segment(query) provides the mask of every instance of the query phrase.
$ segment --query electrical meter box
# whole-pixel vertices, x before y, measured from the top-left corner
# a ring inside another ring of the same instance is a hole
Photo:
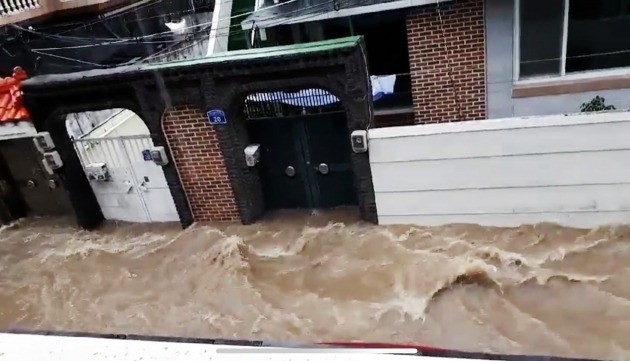
[[[168,164],[168,158],[165,151],[165,148],[161,146],[157,147],[155,147],[151,149],[151,157],[154,163],[159,166],[163,166],[167,164]]]
[[[38,149],[40,153],[44,153],[51,150],[55,147],[51,137],[49,133],[47,132],[39,132],[33,139],[33,141],[37,149]]]
[[[366,130],[354,130],[351,135],[351,144],[352,148],[355,153],[365,153],[368,149],[368,139]]]
[[[260,158],[260,144],[249,144],[244,150],[245,155],[246,163],[248,167],[252,167],[254,166],[259,162]]]
[[[43,163],[48,172],[52,174],[55,169],[60,169],[63,165],[63,163],[59,154],[57,151],[51,151],[53,152],[48,152],[44,153]]]
[[[109,181],[111,178],[107,167],[105,163],[92,163],[85,166],[86,175],[90,181],[97,181],[102,182]]]

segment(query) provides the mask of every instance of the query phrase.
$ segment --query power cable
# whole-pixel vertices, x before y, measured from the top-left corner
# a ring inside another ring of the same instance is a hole
[[[43,33],[33,30],[24,28],[14,24],[13,27],[18,29],[45,37],[53,38],[61,41],[65,36],[54,35]],[[159,36],[172,34],[171,30],[142,36],[127,38],[122,38],[119,40],[127,40],[131,42],[141,39],[151,38]],[[306,9],[319,8],[332,2],[334,0],[327,0],[326,2],[289,12],[287,14],[298,12],[300,12]],[[257,10],[252,11],[236,15],[220,18],[217,21],[228,20],[238,18],[255,13]],[[212,24],[211,21],[184,27],[182,30],[192,29]],[[268,9],[283,5],[298,0],[290,0],[290,1],[273,5],[265,8]],[[98,38],[67,37],[68,39],[81,40],[94,40]],[[99,39],[105,39],[105,41],[118,40],[114,38],[99,38]],[[233,27],[240,26],[240,24],[233,25],[228,26]],[[273,17],[269,17],[271,20]]]
[[[447,73],[450,80],[451,85],[454,97],[455,97],[455,102],[458,112],[459,120],[463,120],[463,116],[462,109],[459,97],[459,93],[453,77],[453,69],[452,60],[449,53],[449,48],[446,39],[446,33],[444,27],[444,22],[442,17],[441,6],[441,1],[437,0],[437,5],[436,3],[439,24],[442,35],[442,41],[445,52],[448,65],[448,69]]]
[[[165,0],[157,0],[155,1],[151,0],[144,4],[132,7],[127,10],[118,13],[106,18],[108,20],[115,18],[120,17],[127,14],[138,11],[140,9],[159,4],[160,4]],[[99,19],[75,28],[61,32],[62,33],[55,34],[60,36],[63,34],[81,29],[106,21],[105,19]]]
[[[97,47],[111,45],[117,45],[129,43],[140,44],[151,44],[170,43],[177,42],[172,40],[158,41],[133,41],[122,40],[118,41],[101,43],[87,44],[83,45],[73,46],[58,48],[60,47],[52,48],[35,48],[31,50],[41,51],[64,50],[81,49],[93,47]]]
[[[92,38],[81,37],[62,35],[79,29],[85,28],[92,25],[107,21],[109,19],[113,19],[120,16],[125,15],[132,12],[142,8],[161,3],[161,2],[165,0],[159,0],[159,2],[153,3],[150,2],[139,6],[131,8],[123,12],[114,15],[105,19],[100,19],[87,24],[55,34],[51,34],[36,30],[27,29],[16,24],[11,24],[12,27],[19,30],[37,35],[46,38],[62,41],[73,41],[77,42],[86,41],[93,41],[97,39],[101,41],[110,41],[114,39],[120,39],[118,38]]]
[[[147,38],[152,37],[163,34],[170,34],[170,31],[165,33],[151,34],[146,36],[130,39],[121,39],[117,41],[113,42],[96,44],[89,44],[77,46],[68,47],[48,48],[41,48],[36,50],[42,51],[46,51],[68,49],[72,49],[85,48],[93,46],[101,46],[106,45],[121,44],[125,42],[130,42],[139,43],[138,39],[143,38]],[[222,30],[226,28],[229,29],[240,26],[240,24],[232,24],[224,28],[218,28],[217,31]],[[231,19],[244,16],[253,12],[241,14],[238,15],[224,18],[221,19]],[[210,24],[213,22],[208,22],[206,23],[198,24],[188,27],[188,29]],[[236,32],[229,31],[227,35],[240,32],[244,32],[247,30],[240,30]],[[308,7],[313,8],[319,7],[327,4],[319,4],[319,5]],[[289,12],[288,14],[293,12]]]
[[[52,54],[44,53],[41,50],[53,50],[70,49],[74,47],[66,47],[64,48],[53,48],[33,49],[36,53],[47,56],[51,56],[71,61],[76,61],[90,65],[103,66],[97,64],[67,57],[56,56]],[[186,49],[196,45],[194,41],[188,46],[164,53],[157,52],[137,61],[144,61],[156,57],[160,57]],[[607,52],[566,57],[566,59],[579,58],[628,53],[630,49],[613,52]],[[453,74],[454,70],[449,57],[449,69],[448,74],[455,94],[458,94],[454,82]],[[288,15],[310,9],[320,8],[328,3],[321,3],[309,7],[285,13],[284,15]],[[442,38],[446,50],[448,50],[440,8],[438,6],[438,13],[443,37]],[[545,59],[525,61],[521,63],[530,63],[554,60],[559,60],[562,58],[547,58]],[[457,66],[460,71],[469,70],[477,70],[476,66],[467,66],[463,67]],[[248,13],[222,18],[220,20],[232,19],[256,12],[254,11]],[[135,42],[140,38],[155,36],[157,34],[151,34],[137,38],[128,38],[128,42]],[[118,41],[109,43],[93,44],[90,46],[103,46],[123,43]],[[275,23],[269,24],[268,27],[273,27],[277,25],[281,25],[285,23],[285,19],[280,19]],[[436,71],[416,71],[415,74],[429,74],[442,72],[438,70]],[[217,31],[241,26],[241,23],[230,25],[222,28],[218,28]],[[487,84],[503,84],[514,83],[511,79],[510,81],[494,82],[487,82]],[[240,29],[233,32],[231,31],[225,34],[220,35],[230,35],[248,31]],[[211,24],[212,22],[201,23],[186,28],[194,28],[203,25]],[[458,100],[458,95],[456,95],[456,100],[460,115],[461,113],[461,107]],[[319,13],[315,13],[303,20],[307,20],[312,17],[319,15]],[[164,43],[171,43],[176,41],[164,41]],[[31,32],[37,32],[26,29],[22,29]],[[205,32],[209,29],[204,29],[200,32]],[[267,19],[272,19],[272,16]]]
[[[72,61],[80,63],[94,66],[102,68],[106,67],[108,67],[103,65],[91,62],[85,61],[78,59],[61,56],[59,55],[40,52],[32,49],[31,52],[43,55],[57,58],[65,60]]]
[[[151,34],[133,38],[122,38],[115,41],[100,43],[96,43],[81,45],[64,47],[38,48],[35,50],[43,51],[47,51],[85,48],[108,45],[115,45],[125,43],[143,43],[138,40],[156,37],[162,35],[171,35],[172,31],[166,31],[164,32]],[[339,4],[338,0],[328,0],[327,2],[288,12],[283,15],[288,15],[310,9],[322,8],[335,1]],[[252,14],[257,11],[253,11],[228,17],[220,18],[219,21],[243,17],[244,15]],[[197,24],[182,28],[183,29],[191,29],[212,24],[212,22],[205,22],[203,23]],[[238,23],[236,24],[231,24],[221,28],[216,28],[217,32],[221,30],[234,28],[242,26]],[[231,35],[249,31],[240,29],[234,32],[230,31],[220,35]],[[274,23],[268,24],[267,28],[283,24],[285,20],[281,19]],[[317,13],[313,13],[309,16],[303,19],[304,21],[321,14]],[[265,9],[280,5],[286,4],[287,3],[282,3],[265,8]],[[270,17],[264,20],[274,19],[274,17]],[[25,31],[33,32],[32,30],[24,29]],[[349,0],[345,2],[348,4],[352,2]]]
[[[293,13],[302,12],[306,9],[322,8],[322,7],[332,3],[333,0],[330,0],[326,3],[321,3],[317,5],[313,5],[308,7],[288,12],[283,15],[288,15]],[[162,56],[180,51],[191,47],[196,44],[190,44],[189,46],[175,50],[170,52],[159,54],[153,54],[139,61],[144,61],[153,58],[157,56]],[[285,24],[285,19],[278,19],[275,23],[271,23],[266,27],[273,27],[277,25],[281,25]],[[244,30],[240,29],[233,32],[228,30],[228,33],[220,34],[221,35],[231,35],[246,32],[250,30]],[[229,29],[233,27],[239,27],[242,25],[239,23],[217,29],[217,30]],[[310,18],[320,15],[320,13],[312,13],[308,16],[301,19],[306,20]],[[351,0],[346,0],[345,4],[355,3]],[[229,17],[231,18],[240,17],[246,14],[240,15]],[[359,7],[363,2],[370,1],[368,0],[362,0],[359,4]],[[275,17],[270,17],[267,19],[272,19]]]

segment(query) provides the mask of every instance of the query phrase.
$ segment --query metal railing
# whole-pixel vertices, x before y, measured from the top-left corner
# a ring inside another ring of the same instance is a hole
[[[288,92],[280,91],[250,94],[245,100],[244,113],[246,119],[264,118],[271,117],[287,117],[301,115],[316,114],[340,111],[343,110],[343,106],[337,97],[323,89],[305,89],[293,92]]]
[[[82,9],[86,11],[104,12],[108,9],[134,2],[133,0],[0,0],[0,26],[53,16],[60,13]]]
[[[0,17],[14,15],[23,12],[36,9],[41,7],[40,0],[0,0]]]
[[[244,113],[246,119],[276,117],[285,117],[343,111],[343,105],[336,96],[323,89],[305,89],[292,92],[276,91],[251,94],[245,98]],[[411,108],[412,104],[411,82],[410,73],[399,73],[397,79],[393,93],[374,99],[374,110],[385,110]]]
[[[105,163],[107,167],[114,170],[122,168],[129,167],[131,163],[143,161],[143,151],[153,148],[153,143],[150,135],[141,135],[137,136],[126,136],[107,138],[108,137],[98,138],[75,139],[74,142],[75,149],[84,168],[89,164],[98,163]]]

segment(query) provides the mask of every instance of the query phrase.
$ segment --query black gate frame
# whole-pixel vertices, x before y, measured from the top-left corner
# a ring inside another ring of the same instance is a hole
[[[163,114],[171,107],[182,105],[195,105],[206,111],[213,109],[224,109],[228,120],[227,124],[213,126],[216,131],[241,219],[244,224],[250,224],[262,217],[264,210],[262,187],[257,170],[246,167],[243,150],[249,143],[243,111],[245,97],[249,94],[292,88],[321,88],[335,95],[342,103],[346,112],[349,133],[355,130],[368,128],[373,116],[372,101],[364,42],[361,37],[354,37],[353,45],[312,52],[284,53],[278,56],[244,58],[239,60],[215,61],[200,60],[152,65],[130,66],[59,75],[38,76],[23,82],[24,101],[37,130],[49,132],[65,165],[56,172],[63,182],[77,215],[79,225],[88,229],[96,228],[103,219],[100,207],[85,175],[65,127],[65,115],[69,113],[117,108],[126,108],[138,114],[146,124],[155,145],[165,147],[168,157],[172,158],[162,126]],[[361,219],[377,223],[376,205],[368,153],[352,154],[351,159]],[[163,169],[183,227],[193,224],[193,216],[174,162],[170,162]]]

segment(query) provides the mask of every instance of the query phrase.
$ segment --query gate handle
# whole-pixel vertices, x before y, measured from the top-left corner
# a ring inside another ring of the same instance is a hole
[[[322,163],[317,167],[315,167],[315,170],[319,171],[322,175],[325,175],[329,173],[329,167],[326,163]]]
[[[285,172],[286,176],[290,177],[294,177],[296,172],[294,167],[292,166],[287,166],[285,170]]]

